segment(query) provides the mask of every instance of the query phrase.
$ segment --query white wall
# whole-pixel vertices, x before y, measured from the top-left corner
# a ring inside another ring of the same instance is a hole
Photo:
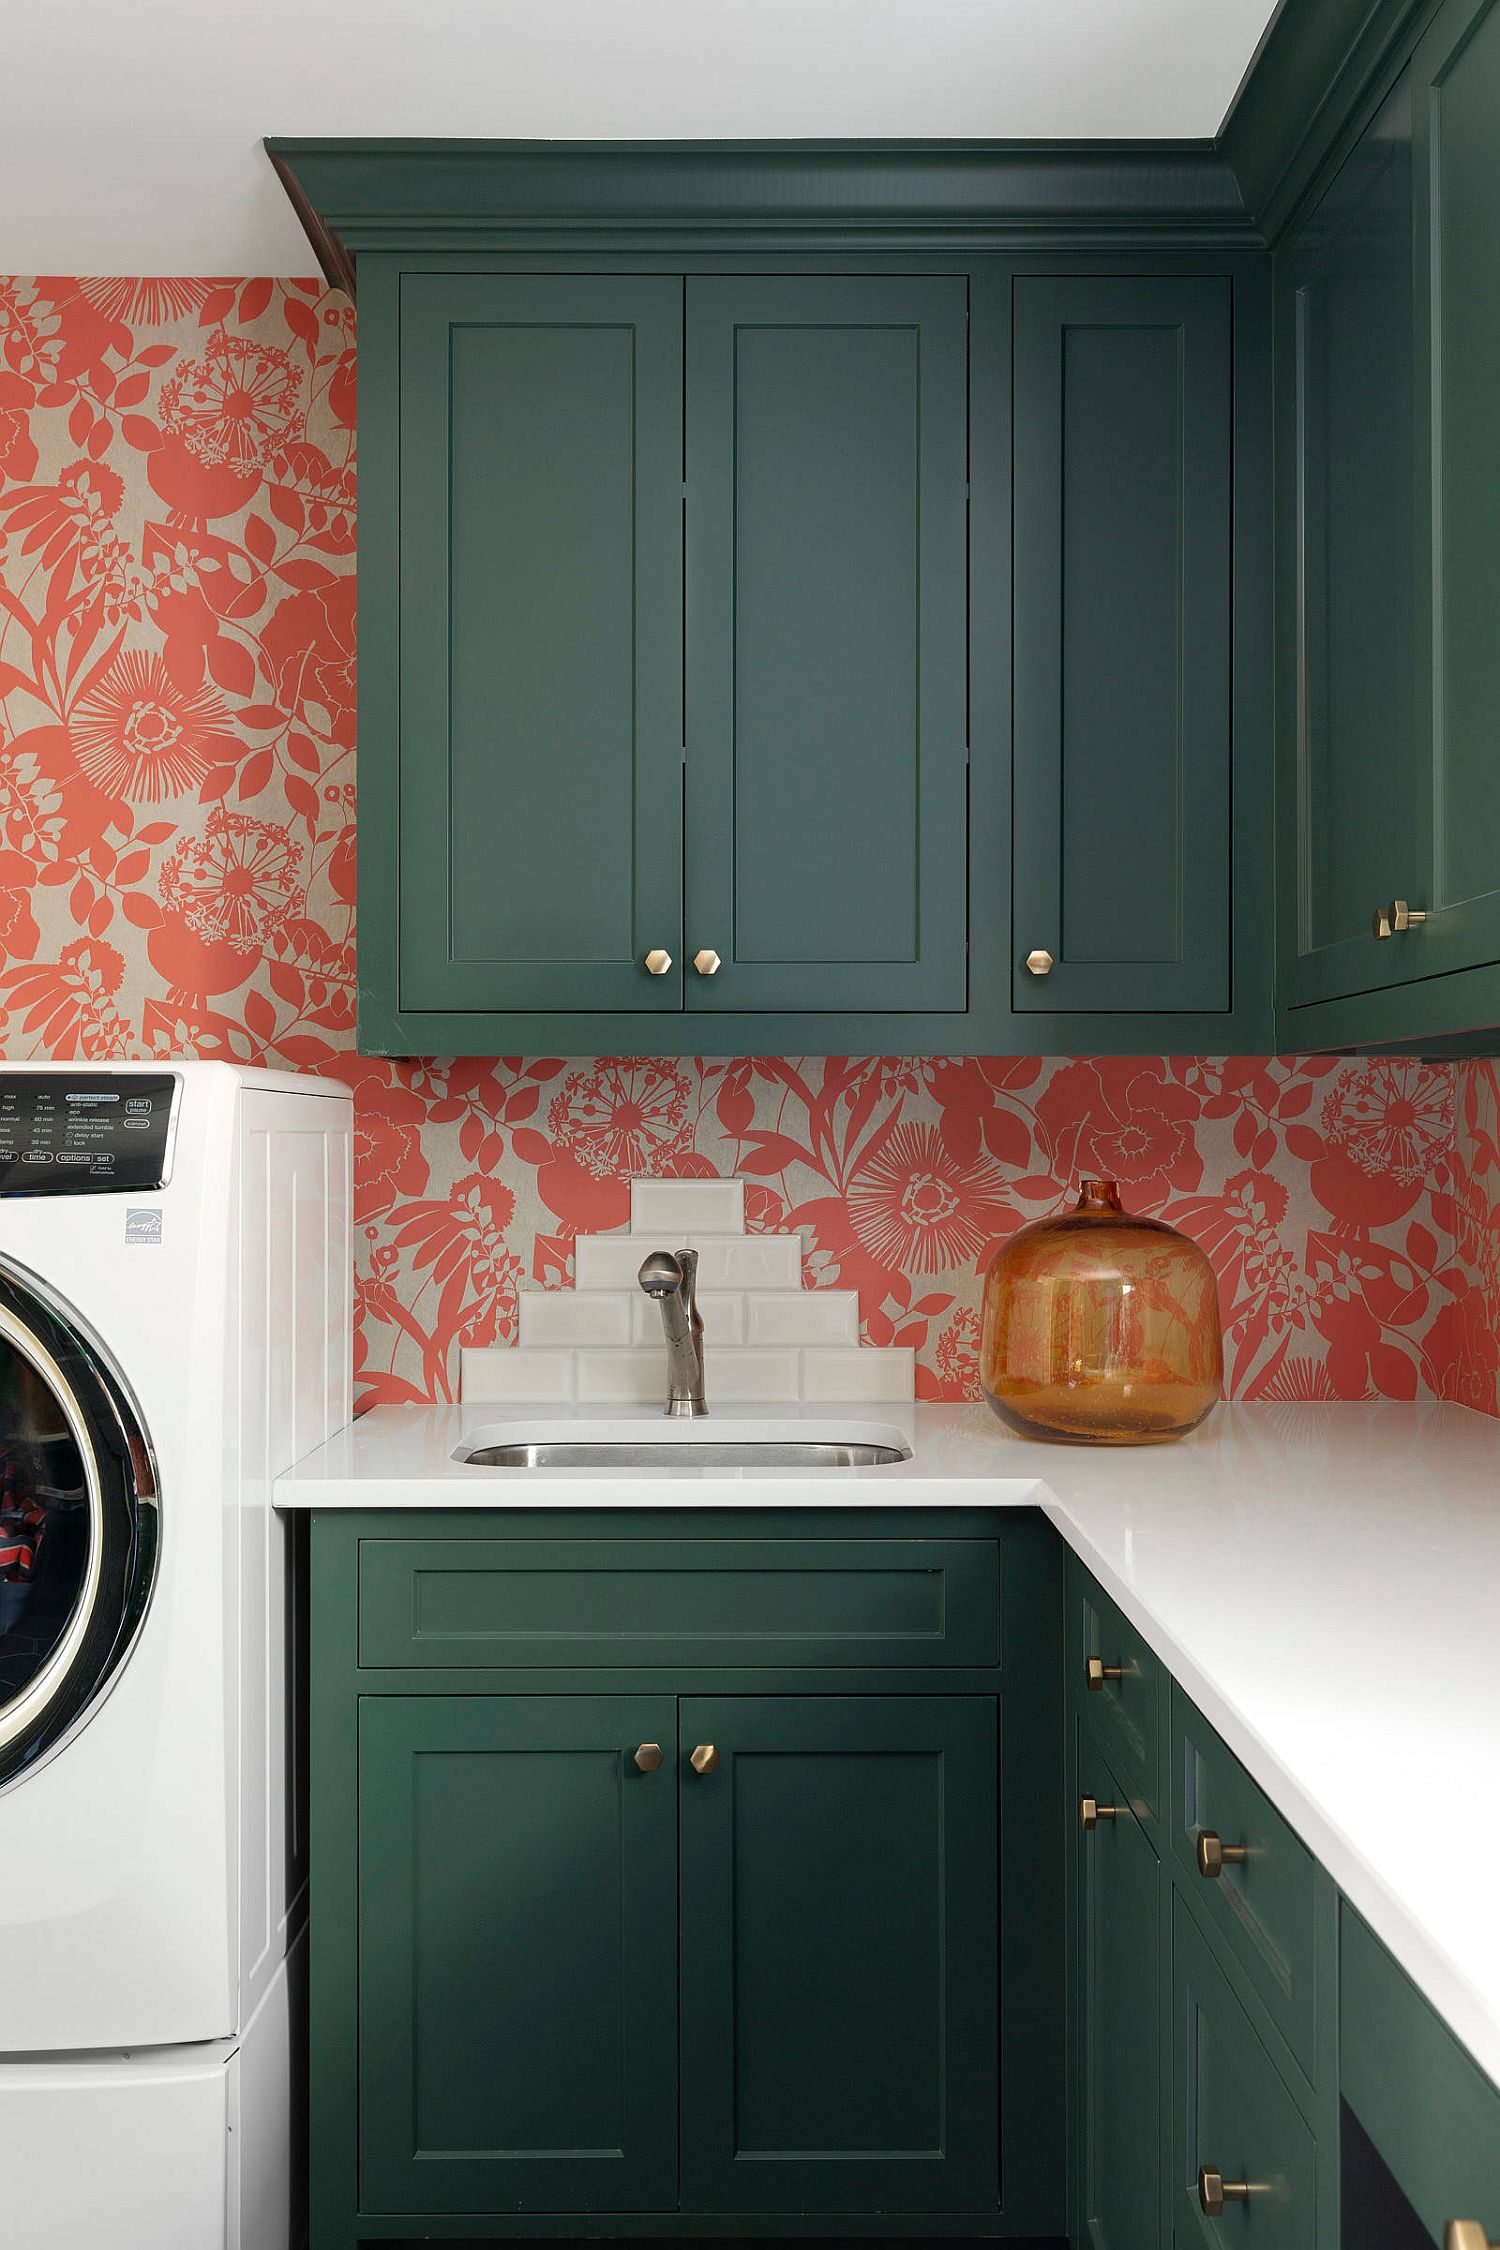
[[[5,129],[0,138],[0,273],[307,273],[313,260],[258,145],[264,133],[554,137],[1206,137],[1216,132],[1271,11],[1271,0],[407,0],[57,0],[34,0],[4,11]]]

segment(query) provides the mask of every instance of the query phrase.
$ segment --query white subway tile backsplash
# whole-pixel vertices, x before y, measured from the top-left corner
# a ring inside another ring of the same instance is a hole
[[[667,1375],[664,1349],[626,1348],[583,1348],[576,1353],[578,1397],[589,1402],[665,1406]]]
[[[914,1395],[914,1352],[908,1347],[858,1348],[804,1349],[802,1357],[802,1397],[807,1403],[901,1403],[911,1401]]]
[[[519,1344],[513,1349],[464,1349],[460,1354],[462,1396],[468,1401],[514,1405],[589,1402],[650,1408],[664,1404],[667,1379],[659,1310],[638,1288],[638,1268],[648,1249],[691,1247],[698,1252],[698,1303],[704,1326],[706,1388],[710,1405],[904,1402],[914,1396],[914,1354],[908,1349],[861,1348],[857,1293],[839,1289],[802,1289],[803,1241],[798,1233],[746,1234],[743,1180],[633,1180],[630,1231],[578,1236],[574,1248],[575,1289],[522,1292],[519,1303]]]
[[[555,1290],[523,1292],[519,1299],[519,1341],[522,1347],[605,1345],[627,1345],[631,1340],[631,1300],[622,1292]]]
[[[796,1290],[801,1282],[802,1243],[800,1235],[792,1234],[717,1237],[689,1235],[688,1245],[699,1252],[698,1290]]]
[[[639,1268],[648,1247],[637,1237],[623,1234],[581,1235],[575,1241],[575,1283],[579,1290],[613,1289],[630,1290],[637,1289]]]
[[[709,1405],[796,1404],[800,1395],[799,1354],[794,1350],[734,1348],[718,1353],[705,1348],[705,1385]]]
[[[460,1391],[465,1402],[523,1405],[569,1403],[575,1398],[575,1354],[569,1350],[468,1347],[460,1351]]]
[[[674,1248],[691,1239],[693,1233],[735,1235],[744,1233],[744,1181],[737,1178],[725,1179],[649,1179],[632,1181],[630,1229],[633,1236],[655,1236],[656,1246]]]
[[[804,1345],[857,1345],[859,1341],[859,1299],[854,1291],[800,1289],[794,1292],[763,1292],[746,1296],[746,1341],[751,1344]]]

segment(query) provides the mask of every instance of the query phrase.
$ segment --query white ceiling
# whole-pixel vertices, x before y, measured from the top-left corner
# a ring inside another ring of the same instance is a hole
[[[0,273],[298,274],[315,270],[306,242],[258,145],[262,134],[597,138],[766,137],[1155,138],[1215,134],[1272,12],[1272,0],[404,0],[49,0],[26,6],[3,8],[6,114],[0,145]]]

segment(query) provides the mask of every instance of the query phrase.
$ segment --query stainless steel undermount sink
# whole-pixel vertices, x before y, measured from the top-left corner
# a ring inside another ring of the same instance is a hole
[[[470,1466],[499,1470],[716,1469],[848,1469],[887,1465],[910,1459],[911,1452],[900,1431],[887,1425],[817,1426],[803,1430],[781,1423],[727,1422],[717,1428],[708,1417],[685,1423],[512,1428],[501,1431],[478,1431],[454,1456]]]

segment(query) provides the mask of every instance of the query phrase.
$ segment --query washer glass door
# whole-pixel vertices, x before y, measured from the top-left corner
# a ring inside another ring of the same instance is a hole
[[[30,1771],[80,1725],[105,1693],[134,1642],[148,1600],[156,1556],[157,1513],[152,1455],[123,1384],[86,1328],[30,1276],[0,1260],[0,1787]]]

